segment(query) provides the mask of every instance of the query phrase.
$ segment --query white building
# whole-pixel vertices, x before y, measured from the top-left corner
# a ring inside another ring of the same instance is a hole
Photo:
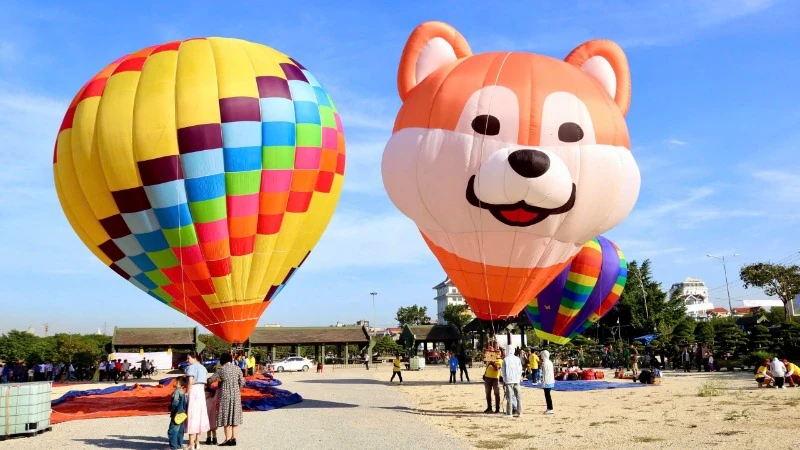
[[[708,289],[706,285],[702,280],[697,278],[688,277],[682,282],[673,284],[669,291],[670,298],[674,292],[678,291],[683,299],[686,306],[687,316],[694,318],[696,320],[704,321],[708,319],[709,312],[713,311],[715,307],[708,299],[709,295]]]
[[[447,324],[447,323],[443,316],[445,308],[449,305],[454,305],[465,304],[465,300],[461,295],[458,289],[448,277],[444,281],[432,288],[436,291],[437,313],[437,320],[439,324]]]

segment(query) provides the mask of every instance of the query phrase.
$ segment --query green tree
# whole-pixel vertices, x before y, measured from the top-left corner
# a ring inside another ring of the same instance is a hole
[[[218,357],[225,353],[230,353],[232,345],[216,335],[210,334],[199,334],[198,339],[206,345],[205,350],[206,355],[211,355]]]
[[[789,306],[790,302],[800,294],[800,266],[796,265],[783,265],[766,262],[752,264],[742,267],[740,271],[740,277],[743,282],[746,289],[752,287],[761,288],[767,296],[776,296],[784,303],[784,319],[786,322],[791,321],[790,307]]]
[[[701,342],[706,342],[710,349],[714,344],[714,330],[712,325],[708,322],[698,322],[695,328],[694,333],[695,338],[699,345],[703,343]]]
[[[427,307],[421,307],[415,304],[415,305],[408,307],[401,307],[397,310],[396,319],[400,326],[402,327],[406,325],[415,325],[428,324],[431,318],[427,316]]]
[[[783,354],[783,356],[788,357],[787,353],[800,348],[800,323],[796,322],[786,322],[781,325],[781,329],[779,337],[780,343],[780,349]]]
[[[40,342],[40,338],[25,331],[12,330],[7,333],[0,336],[0,359],[16,361],[17,360],[25,360],[26,362],[33,362],[31,356],[35,353],[41,353]]]
[[[695,340],[694,333],[697,323],[697,322],[690,318],[684,317],[681,321],[677,323],[672,332],[672,344],[675,346],[681,347],[685,345],[691,345]]]
[[[748,340],[749,342],[748,348],[752,352],[764,350],[765,351],[769,349],[772,339],[768,328],[763,325],[755,325],[751,330]]]
[[[373,351],[377,352],[381,355],[393,354],[398,353],[403,353],[404,350],[402,346],[396,342],[389,336],[384,336],[378,339],[373,349]]]
[[[790,321],[786,319],[786,315],[785,308],[781,306],[782,307],[773,307],[763,313],[763,314],[767,319],[770,324],[775,325],[779,325],[785,322]]]
[[[466,304],[452,304],[446,306],[443,312],[443,317],[446,322],[455,326],[460,332],[463,331],[463,327],[473,320],[469,308]]]
[[[747,343],[747,337],[743,330],[735,324],[734,320],[730,318],[721,318],[711,322],[715,332],[715,346],[718,352],[722,354],[729,353],[732,357],[736,357],[746,351]]]
[[[660,283],[653,279],[651,271],[651,264],[649,260],[645,260],[640,265],[633,259],[628,265],[628,280],[619,301],[615,306],[599,323],[606,329],[616,326],[618,318],[621,326],[621,334],[629,340],[642,334],[665,331],[671,331],[673,327],[685,317],[685,306],[682,299],[678,296],[668,298]]]

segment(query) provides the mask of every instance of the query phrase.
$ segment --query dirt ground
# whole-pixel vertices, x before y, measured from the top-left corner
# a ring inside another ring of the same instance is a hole
[[[583,392],[552,392],[555,415],[543,415],[545,408],[543,390],[534,388],[522,388],[523,415],[519,418],[483,413],[486,406],[482,378],[483,368],[470,369],[472,383],[449,385],[447,368],[440,366],[428,366],[422,371],[404,371],[404,384],[395,387],[406,396],[414,409],[410,413],[423,416],[441,432],[466,440],[476,448],[509,449],[553,448],[654,448],[763,447],[765,440],[773,441],[780,436],[800,436],[800,422],[796,419],[800,403],[800,388],[772,389],[758,389],[750,372],[685,373],[668,371],[664,373],[662,385],[628,389],[611,389]],[[606,371],[606,382],[633,383],[629,380],[614,380],[612,371]],[[380,369],[372,375],[388,380],[389,369]]]

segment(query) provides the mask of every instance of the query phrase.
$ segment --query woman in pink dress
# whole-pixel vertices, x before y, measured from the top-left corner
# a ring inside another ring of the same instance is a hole
[[[188,366],[185,373],[188,380],[187,387],[188,413],[186,432],[189,436],[189,449],[197,449],[199,444],[200,434],[209,432],[210,428],[205,395],[205,388],[208,376],[207,371],[203,365],[198,361],[196,353],[192,352],[187,357]]]

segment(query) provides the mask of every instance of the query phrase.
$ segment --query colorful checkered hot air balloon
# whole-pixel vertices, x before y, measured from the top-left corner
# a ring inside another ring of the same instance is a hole
[[[83,243],[111,269],[154,298],[184,313],[227,341],[240,343],[248,338],[262,313],[304,260],[324,232],[340,196],[344,177],[345,147],[341,120],[329,95],[309,71],[290,57],[266,46],[237,39],[203,37],[150,47],[120,58],[101,71],[82,88],[70,104],[58,135],[54,157],[55,185],[63,211]]]
[[[618,301],[627,281],[627,263],[623,254],[615,244],[601,235],[584,245],[570,265],[564,270],[527,305],[525,311],[538,336],[559,344],[565,344],[603,317]]]

